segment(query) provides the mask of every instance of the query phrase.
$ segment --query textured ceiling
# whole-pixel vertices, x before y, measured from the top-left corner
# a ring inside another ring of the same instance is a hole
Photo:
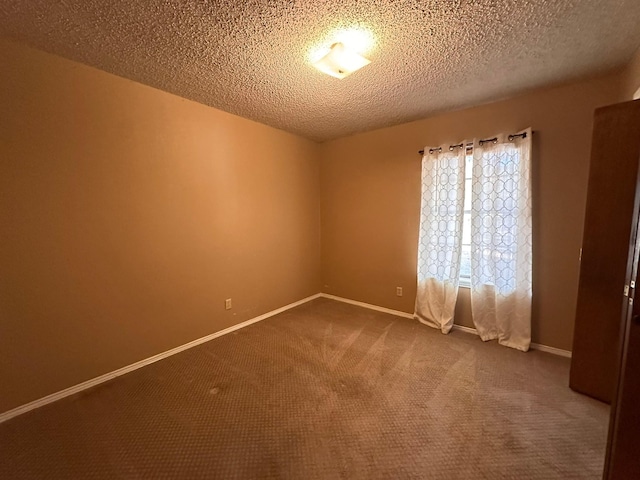
[[[196,101],[319,141],[424,117],[434,112],[491,101],[531,88],[577,78],[618,67],[628,61],[640,43],[640,0],[286,0],[207,1],[203,0],[1,0],[0,5],[0,35]],[[366,53],[373,63],[342,81],[316,71],[308,62],[310,51],[319,44],[332,44],[332,32],[354,26],[372,31],[376,44]]]

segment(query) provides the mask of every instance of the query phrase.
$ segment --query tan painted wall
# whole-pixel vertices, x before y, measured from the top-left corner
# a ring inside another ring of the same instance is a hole
[[[633,99],[634,95],[640,88],[640,50],[639,48],[624,71],[624,100],[629,100]]]
[[[318,144],[73,62],[0,40],[0,354],[0,412],[193,340],[320,291],[320,233]],[[234,309],[224,311],[224,298],[232,297]]]
[[[620,74],[530,93],[510,100],[440,115],[419,121],[339,139],[322,145],[321,191],[322,201],[322,271],[324,292],[407,312],[413,312],[416,287],[416,260],[420,199],[420,157],[416,152],[424,146],[492,136],[500,132],[515,132],[530,126],[535,130],[533,168],[534,218],[534,270],[533,341],[564,349],[571,349],[585,203],[593,111],[596,107],[620,101]],[[472,327],[468,290],[462,288],[455,319],[456,323]],[[404,297],[396,297],[395,286],[404,287]]]

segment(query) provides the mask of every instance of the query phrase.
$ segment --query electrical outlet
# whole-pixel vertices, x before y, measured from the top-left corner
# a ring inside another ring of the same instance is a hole
[[[232,307],[232,299],[230,298],[225,300],[225,308],[226,310],[230,310]]]
[[[396,287],[396,294],[398,297],[402,297],[403,295],[403,288],[401,287]]]

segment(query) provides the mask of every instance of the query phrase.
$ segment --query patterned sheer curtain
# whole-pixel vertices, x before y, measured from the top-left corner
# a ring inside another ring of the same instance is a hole
[[[531,178],[530,173],[531,129],[522,132],[524,138],[517,135],[499,136],[494,142],[474,142],[471,217],[471,298],[474,323],[481,338],[485,341],[495,339],[501,344],[524,351],[529,350],[531,333],[532,257]]]
[[[465,155],[464,148],[451,148],[447,147],[426,148],[422,161],[422,193],[418,256],[418,279],[415,316],[420,321],[445,333],[449,333],[453,325],[453,317],[459,282],[464,196],[465,181],[464,168]]]

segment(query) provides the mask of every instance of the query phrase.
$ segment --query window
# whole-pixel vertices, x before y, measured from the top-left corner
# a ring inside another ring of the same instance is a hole
[[[459,285],[473,290],[471,301],[475,327],[483,340],[498,339],[501,344],[526,351],[530,343],[532,281],[531,181],[530,177],[531,129],[520,133],[476,141],[466,150],[459,144],[430,148],[422,160],[421,216],[418,249],[418,282],[415,316],[422,322],[447,333],[451,330]]]
[[[465,188],[464,207],[463,228],[461,248],[461,253],[460,276],[459,281],[460,286],[467,287],[471,287],[471,216],[472,190],[472,171],[473,155],[471,149],[467,149],[465,160]]]

